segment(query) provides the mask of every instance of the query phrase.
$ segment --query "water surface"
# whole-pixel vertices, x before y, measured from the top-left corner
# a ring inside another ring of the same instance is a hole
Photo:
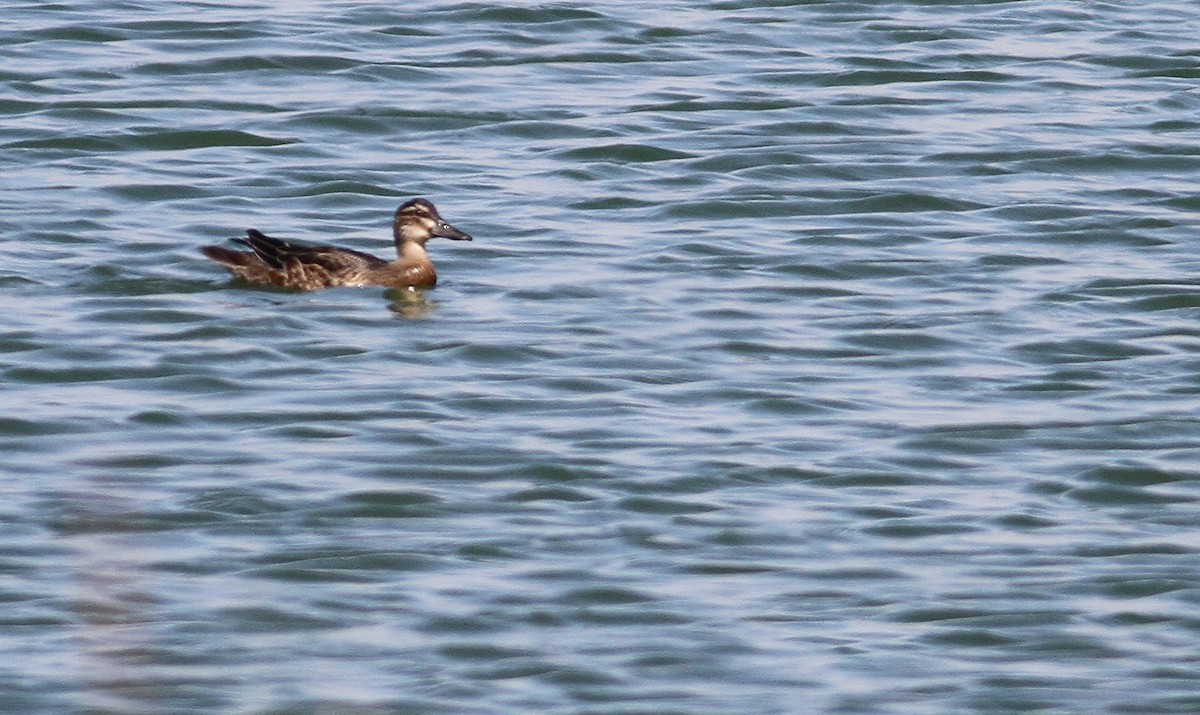
[[[1200,710],[1200,502],[1200,265],[1195,177],[1200,166],[1200,9],[1187,2],[786,2],[334,3],[78,2],[10,4],[0,36],[0,224],[5,237],[0,293],[0,484],[0,711],[15,713],[855,713],[1193,713]],[[411,196],[428,196],[474,243],[431,242],[442,283],[424,295],[343,289],[304,294],[237,285],[196,250],[252,228],[387,255],[391,211]]]

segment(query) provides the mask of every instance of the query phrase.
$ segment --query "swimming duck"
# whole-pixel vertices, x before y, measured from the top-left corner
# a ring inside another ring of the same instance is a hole
[[[325,245],[303,245],[268,236],[255,229],[248,229],[246,238],[237,238],[233,241],[250,247],[252,251],[238,251],[216,246],[205,246],[200,249],[207,257],[225,266],[237,277],[247,281],[304,290],[343,286],[351,287],[374,286],[415,289],[433,287],[436,282],[436,271],[425,249],[426,242],[434,237],[471,241],[473,237],[445,223],[431,202],[418,197],[397,208],[393,223],[393,233],[398,259],[390,262],[360,251]]]

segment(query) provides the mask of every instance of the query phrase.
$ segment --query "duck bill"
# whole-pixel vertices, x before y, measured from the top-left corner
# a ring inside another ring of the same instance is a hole
[[[433,230],[432,235],[453,240],[460,240],[469,241],[473,240],[470,235],[453,227],[448,224],[443,222]]]

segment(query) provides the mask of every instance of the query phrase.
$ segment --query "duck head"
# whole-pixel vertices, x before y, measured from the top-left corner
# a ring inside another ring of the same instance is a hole
[[[423,246],[431,237],[442,237],[454,240],[473,240],[470,235],[451,226],[441,217],[431,202],[422,198],[416,198],[405,203],[396,210],[393,227],[394,237],[397,245],[407,242],[413,242]]]

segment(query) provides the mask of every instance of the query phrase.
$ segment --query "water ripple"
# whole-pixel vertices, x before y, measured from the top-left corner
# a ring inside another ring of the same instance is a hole
[[[3,227],[10,240],[0,282],[8,308],[0,342],[7,413],[0,415],[0,465],[11,478],[0,516],[7,630],[0,652],[3,712],[630,712],[687,713],[1196,712],[1195,666],[1200,379],[1194,146],[1197,60],[1186,29],[1200,19],[1192,5],[1164,0],[1132,6],[1035,1],[888,5],[717,0],[682,7],[610,2],[519,7],[421,2],[409,7],[301,3],[269,9],[206,2],[16,5],[1,32]],[[425,194],[476,241],[430,243],[441,282],[426,294],[346,289],[301,294],[235,284],[196,251],[252,228],[387,255],[395,206]]]

